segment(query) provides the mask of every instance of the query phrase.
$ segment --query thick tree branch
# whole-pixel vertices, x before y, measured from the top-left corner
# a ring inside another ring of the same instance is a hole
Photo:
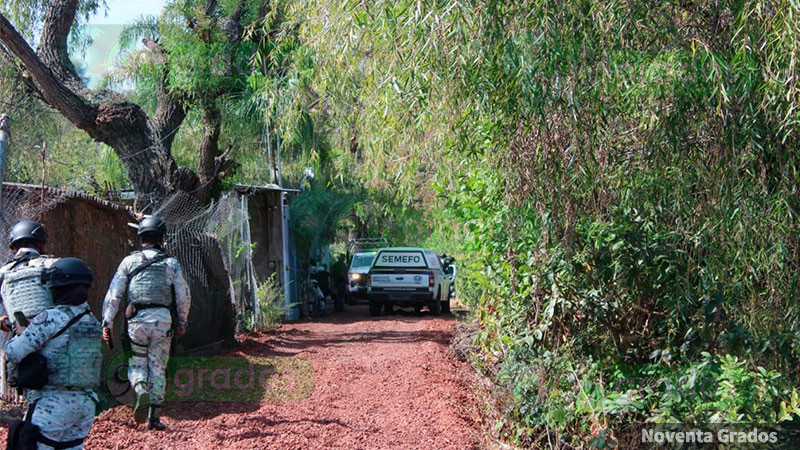
[[[149,49],[156,59],[158,63],[164,67],[164,74],[156,81],[157,108],[155,113],[151,120],[159,131],[159,135],[166,136],[165,141],[165,146],[170,147],[175,135],[175,131],[182,123],[186,115],[186,110],[182,102],[178,98],[167,91],[165,84],[168,75],[167,68],[167,55],[163,50],[159,43],[153,40],[144,38],[142,42]]]
[[[245,0],[240,0],[235,9],[229,17],[225,17],[213,18],[212,15],[215,11],[217,6],[217,2],[213,0],[206,5],[206,17],[210,18],[216,26],[228,36],[228,41],[232,43],[236,43],[241,41],[245,27],[241,25],[240,21],[246,11],[246,4]]]
[[[215,11],[217,7],[218,3],[217,0],[210,0],[206,5],[205,9],[204,10],[206,17],[210,17]]]
[[[169,56],[157,42],[148,39],[142,40],[164,70],[156,86],[158,104],[155,114],[150,118],[140,106],[118,98],[112,101],[100,100],[94,103],[80,95],[85,88],[68,57],[67,39],[74,20],[79,0],[50,0],[37,54],[4,16],[0,13],[0,39],[24,68],[25,82],[41,95],[44,101],[93,138],[112,147],[121,160],[142,204],[155,204],[175,190],[190,192],[203,201],[211,191],[214,181],[234,166],[235,162],[229,157],[232,147],[218,156],[222,121],[216,98],[225,92],[204,92],[202,96],[208,100],[202,103],[203,137],[199,151],[197,174],[186,168],[178,167],[170,151],[175,134],[186,117],[186,110],[182,98],[172,95],[166,85]],[[227,33],[231,43],[242,40],[242,26],[239,22],[245,13],[244,0],[240,1],[230,17],[216,18],[218,6],[216,0],[209,0],[206,7],[207,18],[214,22],[201,25],[195,21],[193,28],[199,32],[210,32],[208,26],[215,26]],[[262,15],[266,14],[270,1],[263,0]]]
[[[265,31],[263,27],[263,22],[267,15],[270,9],[271,0],[263,0],[263,1],[259,8],[257,18],[254,23],[259,25],[249,37],[253,41],[257,43],[261,43],[266,39],[268,35]],[[265,70],[265,67],[261,69]],[[274,31],[270,33],[277,32]]]
[[[0,13],[0,38],[6,46],[21,62],[28,72],[35,87],[42,95],[46,102],[63,114],[68,120],[80,128],[89,127],[94,121],[97,110],[65,86],[49,68],[39,58],[23,38],[4,16]]]
[[[264,0],[259,9],[257,21],[258,22],[262,21],[266,16],[270,7],[271,1],[272,0]]]
[[[125,165],[128,176],[138,193],[152,195],[154,199],[162,198],[170,192],[181,188],[184,178],[173,158],[166,143],[167,139],[155,122],[147,117],[146,113],[137,105],[126,102],[103,103],[94,106],[71,90],[43,63],[33,50],[4,16],[0,13],[0,39],[22,64],[29,79],[48,105],[56,109],[77,127],[87,132],[91,137],[112,147]]]
[[[221,155],[215,157],[215,173],[220,177],[224,177],[223,173],[230,169],[236,165],[236,160],[230,157],[234,148],[233,144],[228,147]]]
[[[37,52],[41,61],[48,66],[57,78],[70,89],[77,92],[84,87],[83,83],[76,73],[68,54],[67,40],[74,21],[79,0],[53,0],[46,11],[39,46]]]
[[[230,19],[237,23],[240,23],[243,16],[247,9],[245,0],[241,0],[237,5],[236,9],[231,13]]]

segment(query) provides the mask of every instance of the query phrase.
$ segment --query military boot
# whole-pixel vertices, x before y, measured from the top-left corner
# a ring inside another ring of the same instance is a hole
[[[141,394],[137,394],[135,403],[134,408],[134,418],[137,423],[144,423],[147,418],[148,411],[148,407],[150,407],[150,398],[149,393],[145,392]]]
[[[149,417],[147,429],[152,430],[162,431],[166,429],[166,426],[159,420],[160,416],[160,405],[151,405],[149,409]]]

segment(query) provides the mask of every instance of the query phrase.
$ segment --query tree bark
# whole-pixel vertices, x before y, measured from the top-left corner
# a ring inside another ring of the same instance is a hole
[[[71,122],[80,128],[87,127],[93,122],[97,112],[95,107],[89,104],[82,98],[64,86],[49,67],[44,64],[17,31],[1,13],[0,16],[0,38],[6,46],[20,61],[27,71],[34,86],[48,104],[58,110]]]
[[[219,109],[215,103],[211,103],[203,106],[202,113],[202,119],[203,133],[199,153],[198,161],[199,195],[206,196],[211,189],[211,184],[216,177],[216,165],[215,160],[219,151],[219,138],[221,130],[221,117]]]
[[[144,44],[164,66],[163,78],[157,84],[157,110],[150,118],[139,105],[117,99],[95,102],[84,96],[88,91],[76,73],[68,55],[67,39],[75,18],[78,0],[52,0],[45,13],[38,51],[34,51],[5,17],[0,13],[0,39],[26,70],[26,81],[46,103],[58,111],[73,124],[86,132],[94,139],[112,147],[118,155],[137,194],[140,205],[157,205],[160,200],[176,190],[191,192],[201,200],[205,199],[214,178],[232,165],[227,153],[218,156],[221,121],[220,111],[215,106],[203,112],[204,135],[198,160],[198,174],[187,168],[178,167],[170,151],[177,131],[186,117],[186,110],[182,100],[169,93],[165,86],[167,55],[155,41],[143,40]],[[237,9],[232,20],[237,27],[228,27],[235,31],[240,29],[241,10]],[[206,6],[211,15],[216,8],[216,1],[212,0]],[[231,39],[240,39],[240,33],[233,33]]]
[[[51,69],[59,80],[76,93],[83,87],[83,83],[78,76],[68,55],[67,41],[69,32],[75,19],[76,10],[79,2],[78,0],[68,0],[54,3],[45,12],[44,24],[37,53],[42,62]]]

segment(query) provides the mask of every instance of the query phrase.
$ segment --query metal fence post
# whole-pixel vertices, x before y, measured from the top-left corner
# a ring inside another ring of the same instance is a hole
[[[0,183],[2,183],[4,176],[5,163],[6,159],[6,154],[10,137],[10,118],[5,114],[0,114]],[[2,213],[2,199],[0,195],[0,216]]]
[[[15,389],[7,384],[7,378],[4,349],[6,344],[12,337],[11,333],[0,332],[0,344],[2,347],[0,350],[0,396],[5,401],[10,402],[19,401],[20,399]],[[4,213],[2,201],[2,184],[6,158],[6,154],[10,137],[10,118],[5,114],[0,114],[0,219]]]

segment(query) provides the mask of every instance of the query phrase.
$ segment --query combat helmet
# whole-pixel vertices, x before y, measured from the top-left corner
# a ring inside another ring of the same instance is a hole
[[[81,259],[70,257],[65,258],[61,258],[44,271],[42,278],[48,288],[51,288],[74,285],[90,285],[93,280],[93,275],[91,269]]]
[[[32,240],[44,243],[48,242],[47,234],[42,224],[32,221],[25,220],[27,221],[21,221],[14,225],[9,234],[9,246],[12,248],[21,241],[26,240]]]
[[[167,231],[166,225],[162,219],[156,216],[152,216],[144,219],[139,223],[138,228],[137,235],[141,237],[141,236],[146,235],[154,235],[159,237],[163,237]]]

